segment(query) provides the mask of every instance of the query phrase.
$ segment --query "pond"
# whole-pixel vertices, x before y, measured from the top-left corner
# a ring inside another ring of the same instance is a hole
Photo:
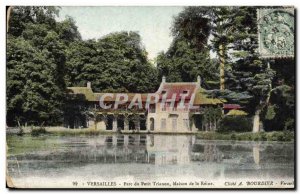
[[[47,188],[77,187],[97,188],[124,187],[128,188],[139,187],[145,188],[150,187],[168,188],[183,187],[207,188],[224,187],[247,187],[252,184],[252,186],[269,187],[268,181],[274,181],[270,187],[294,187],[294,143],[268,142],[226,141],[213,141],[197,139],[195,135],[160,135],[154,134],[126,135],[117,134],[113,135],[102,135],[90,136],[84,135],[63,136],[47,135],[35,137],[28,135],[21,136],[7,135],[7,173],[16,187]],[[264,181],[268,183],[260,183]]]

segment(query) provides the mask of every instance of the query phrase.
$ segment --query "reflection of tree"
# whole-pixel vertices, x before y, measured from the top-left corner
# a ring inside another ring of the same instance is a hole
[[[255,164],[259,165],[260,161],[260,149],[259,145],[254,145],[253,148],[253,157]]]

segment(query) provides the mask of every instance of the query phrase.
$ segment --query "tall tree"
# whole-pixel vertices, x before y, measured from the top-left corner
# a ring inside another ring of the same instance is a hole
[[[209,83],[216,80],[218,76],[216,64],[210,60],[208,41],[211,31],[210,20],[208,16],[210,9],[207,7],[187,7],[174,18],[172,29],[173,41],[167,52],[161,52],[157,58],[157,65],[160,75],[161,76],[165,75],[169,81],[195,81],[198,74],[202,77],[204,85],[209,86]]]
[[[186,48],[190,46],[197,49],[202,48],[197,52],[202,52],[210,48],[217,53],[219,60],[220,90],[214,90],[209,93],[211,95],[222,97],[231,102],[242,104],[250,114],[254,115],[253,124],[253,131],[258,131],[261,118],[267,110],[273,95],[278,92],[280,88],[286,88],[279,93],[291,100],[292,96],[292,92],[288,92],[287,88],[293,88],[292,86],[275,88],[272,83],[276,76],[281,70],[275,72],[272,68],[279,60],[275,60],[271,65],[266,61],[259,58],[257,47],[258,43],[257,34],[257,28],[256,7],[188,7],[175,18],[173,30],[173,34],[176,38],[173,43],[168,52],[161,54],[158,59],[158,69],[164,74],[170,74],[172,79],[176,80],[183,80],[188,74],[182,74],[175,69],[180,69],[181,66],[177,65],[180,60],[181,56],[174,60],[178,50],[180,51],[185,49],[178,49],[176,42],[184,41],[188,44],[178,44],[182,48]],[[193,52],[186,52],[185,61],[189,61],[194,56]],[[210,69],[215,68],[208,63],[205,63],[210,65]],[[209,69],[204,65],[205,69]],[[205,76],[210,75],[205,73]]]
[[[12,8],[7,38],[7,123],[12,126],[18,121],[36,124],[59,124],[62,120],[62,116],[65,92],[65,65],[66,59],[65,52],[69,43],[75,39],[79,39],[77,29],[71,25],[72,21],[68,20],[61,23],[56,22],[55,19],[59,11],[56,7],[28,7],[30,6],[21,7],[16,6]],[[66,35],[68,31],[73,32],[73,35],[70,33]]]
[[[22,35],[22,32],[26,29],[26,25],[30,23],[35,24],[43,24],[47,25],[51,27],[54,27],[56,23],[55,18],[59,13],[59,9],[55,7],[47,6],[13,6],[12,9],[9,21],[9,28],[8,30],[9,34],[17,37]]]
[[[223,42],[227,43],[229,49],[227,50],[230,67],[226,75],[227,94],[236,97],[236,95],[232,95],[232,91],[240,96],[242,94],[241,98],[236,98],[237,102],[243,103],[249,113],[254,114],[253,123],[253,131],[255,132],[259,131],[261,121],[266,122],[266,118],[271,119],[270,115],[274,107],[269,103],[274,103],[274,94],[278,97],[278,93],[284,94],[281,100],[276,100],[279,102],[285,98],[284,96],[289,96],[293,93],[287,92],[292,90],[292,87],[287,87],[282,84],[275,84],[274,80],[278,80],[283,69],[273,69],[283,60],[264,60],[260,59],[257,47],[258,46],[257,29],[256,7],[235,7],[234,18],[231,12],[219,12],[220,18],[225,18],[226,22],[228,18],[232,18],[228,25],[223,27],[225,32],[228,32],[225,35],[226,38]],[[281,111],[292,110],[286,106],[281,106]],[[285,67],[294,66],[293,61],[289,66],[286,62]],[[266,114],[270,116],[261,117]],[[266,130],[275,130],[270,128]],[[282,122],[283,126],[286,122]],[[285,128],[281,125],[281,129]],[[291,88],[288,91],[287,88]],[[276,104],[275,107],[279,107]]]
[[[272,82],[272,88],[269,102],[269,106],[263,111],[264,119],[265,130],[294,130],[295,128],[295,68],[295,63],[294,59],[278,59],[271,63],[271,68],[276,71],[276,75]]]
[[[92,87],[94,91],[99,92],[154,92],[158,85],[156,68],[148,61],[146,52],[141,43],[141,39],[138,33],[134,32],[115,32],[107,35],[97,40],[90,40],[82,42],[76,42],[71,45],[68,57],[69,85],[83,85],[88,81],[92,82]]]

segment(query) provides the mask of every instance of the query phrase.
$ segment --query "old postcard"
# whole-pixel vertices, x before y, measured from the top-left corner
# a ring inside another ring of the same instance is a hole
[[[249,6],[125,6],[63,7],[53,6],[7,6],[6,97],[6,175],[7,187],[14,189],[58,188],[117,189],[289,189],[295,189],[295,56],[295,8],[284,6],[253,7]]]

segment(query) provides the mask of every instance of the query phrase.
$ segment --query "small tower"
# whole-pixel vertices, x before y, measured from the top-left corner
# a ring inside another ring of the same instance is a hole
[[[199,74],[197,77],[197,82],[198,86],[202,87],[201,86],[201,83],[202,85],[201,80],[201,78]]]

